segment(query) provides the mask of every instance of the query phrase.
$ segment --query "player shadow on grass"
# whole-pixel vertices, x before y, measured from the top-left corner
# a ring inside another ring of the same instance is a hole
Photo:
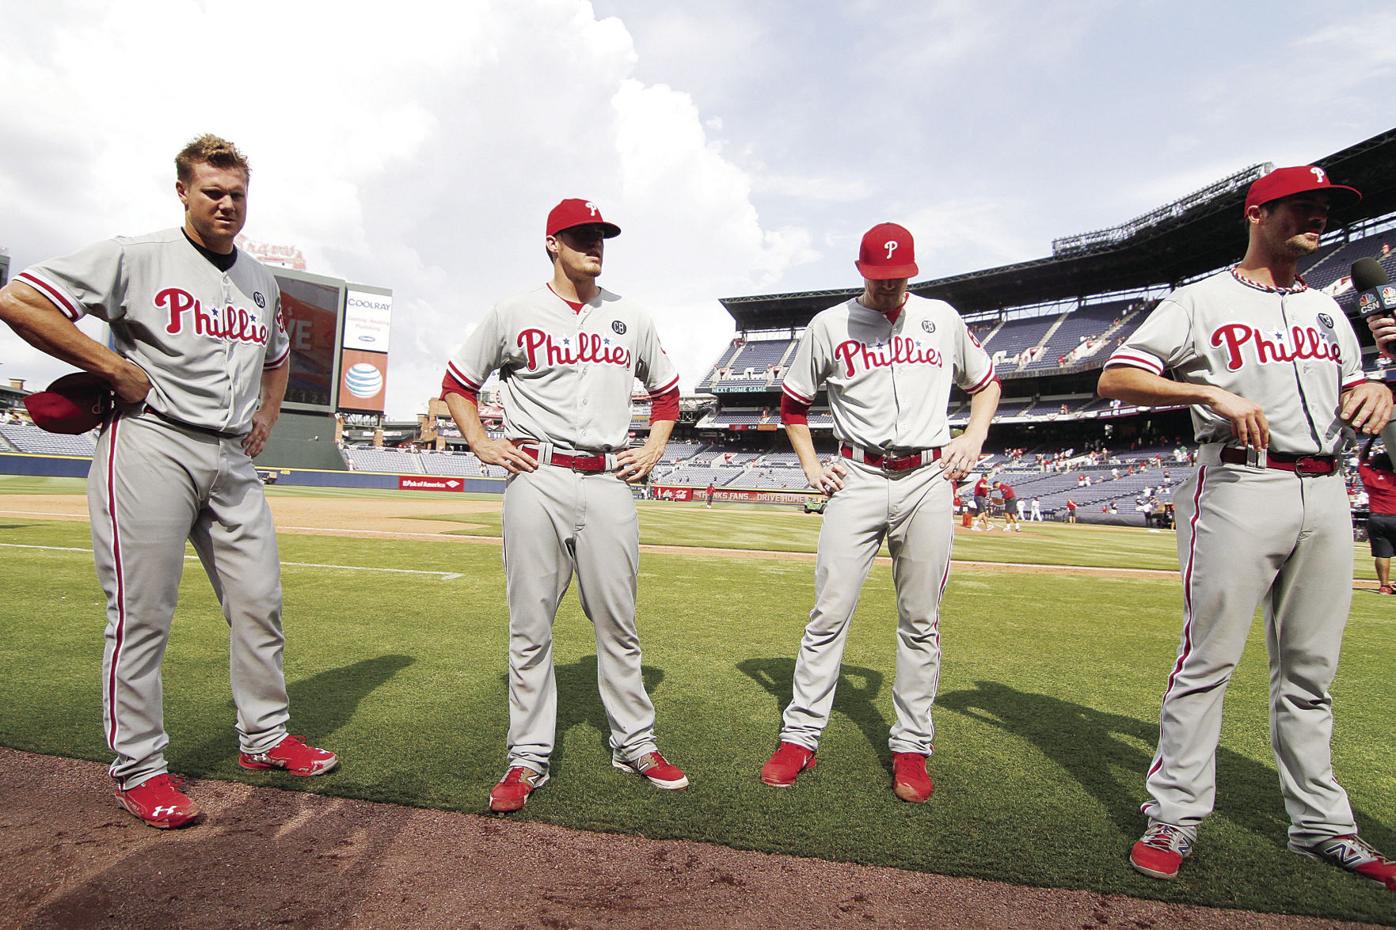
[[[365,698],[416,660],[407,655],[384,655],[318,673],[308,678],[287,682],[291,718],[290,732],[305,736],[310,745],[324,745],[327,738],[351,719]],[[181,753],[179,767],[190,772],[211,770],[220,766],[237,753],[236,735],[230,728],[213,735],[187,754]],[[230,722],[236,719],[235,707],[231,699],[227,702]]]
[[[1138,807],[1147,797],[1142,783],[1158,738],[1158,723],[1106,712],[1046,695],[1021,691],[999,682],[978,681],[975,688],[946,693],[937,699],[936,706],[1000,728],[1035,745],[1040,752],[1066,772],[1101,804],[1123,841],[1138,835],[1147,824]],[[1280,794],[1277,770],[1222,746],[1217,749],[1217,803],[1214,816],[1225,818],[1272,843],[1284,844],[1289,823]],[[1356,819],[1364,836],[1380,847],[1390,848],[1396,836],[1387,825],[1355,808]],[[1042,828],[1060,832],[1069,823],[1044,810],[1043,815],[1053,819]]]
[[[590,727],[609,757],[610,749],[609,738],[611,730],[598,689],[597,658],[593,653],[572,663],[556,665],[557,713],[555,746],[550,760],[550,769],[555,772],[562,771],[566,760],[565,736],[572,728],[580,726]],[[641,671],[645,688],[652,698],[665,677],[664,670],[650,665],[642,665]],[[507,673],[501,676],[507,690]]]
[[[844,663],[841,668],[833,710],[843,714],[857,725],[884,764],[891,765],[891,752],[887,744],[890,725],[879,709],[876,702],[884,681],[884,675],[878,671]],[[792,699],[795,659],[786,657],[745,659],[737,664],[737,669],[765,688],[777,701],[776,721],[779,726],[780,715]]]

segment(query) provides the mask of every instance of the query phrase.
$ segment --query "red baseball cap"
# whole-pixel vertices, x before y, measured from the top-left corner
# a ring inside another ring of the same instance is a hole
[[[859,259],[855,262],[855,266],[863,277],[870,280],[883,280],[914,277],[919,272],[915,261],[913,237],[909,231],[900,225],[888,222],[877,225],[864,234],[860,247]]]
[[[114,406],[111,385],[99,376],[85,372],[77,372],[58,378],[44,391],[28,395],[22,401],[36,425],[49,432],[72,434],[84,433],[101,424]]]
[[[598,207],[592,202],[579,198],[569,198],[561,201],[548,214],[546,230],[546,236],[554,236],[559,232],[576,226],[587,225],[597,225],[602,227],[604,239],[618,236],[621,231],[619,227],[604,220]]]
[[[1244,207],[1246,212],[1254,205],[1262,205],[1280,199],[1302,193],[1318,191],[1341,192],[1344,196],[1351,195],[1347,202],[1352,203],[1361,200],[1361,193],[1353,187],[1332,184],[1325,169],[1314,166],[1295,166],[1277,168],[1253,182],[1248,190]]]

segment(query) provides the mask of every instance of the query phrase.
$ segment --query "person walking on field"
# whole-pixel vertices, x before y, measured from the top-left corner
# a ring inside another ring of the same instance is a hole
[[[1378,594],[1390,596],[1393,592],[1390,571],[1391,558],[1396,552],[1396,473],[1389,452],[1384,451],[1372,456],[1370,443],[1363,449],[1359,462],[1359,476],[1369,500],[1369,513],[1367,524],[1369,546],[1379,584]]]

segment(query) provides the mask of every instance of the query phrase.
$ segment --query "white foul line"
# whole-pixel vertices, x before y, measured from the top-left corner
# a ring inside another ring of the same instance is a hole
[[[462,573],[380,567],[372,567],[316,563],[282,562],[282,567],[298,567],[339,570],[440,576],[442,581],[450,581],[463,577]],[[10,548],[91,554],[92,550],[88,548],[50,546],[26,544],[0,543],[0,548]],[[198,556],[185,556],[185,561],[198,561]]]

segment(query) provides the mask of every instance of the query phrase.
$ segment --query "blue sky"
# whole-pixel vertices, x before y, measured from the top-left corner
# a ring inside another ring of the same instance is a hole
[[[603,285],[649,305],[689,387],[733,332],[717,297],[855,285],[856,240],[867,227],[890,218],[913,229],[924,278],[1047,255],[1051,238],[1116,224],[1255,162],[1303,163],[1390,128],[1396,121],[1396,6],[1389,3],[1012,2],[672,4],[634,0],[505,0],[454,4],[329,2],[220,4],[167,1],[127,5],[58,2],[10,7],[0,37],[0,85],[8,89],[11,117],[0,125],[0,240],[16,269],[104,236],[140,233],[179,222],[169,159],[188,137],[209,130],[234,138],[254,160],[248,236],[301,247],[314,270],[387,286],[396,291],[388,412],[410,416],[434,393],[445,357],[492,302],[543,282],[542,220],[561,196],[588,196],[626,231],[609,246]],[[0,375],[45,382],[65,369],[0,333]]]

